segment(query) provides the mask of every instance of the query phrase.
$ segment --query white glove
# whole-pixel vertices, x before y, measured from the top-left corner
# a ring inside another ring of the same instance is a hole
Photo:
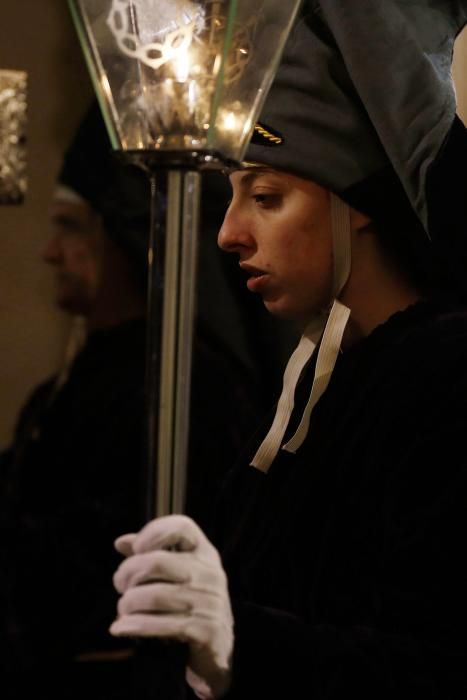
[[[226,576],[217,551],[194,521],[185,516],[172,515],[152,520],[137,534],[124,535],[116,540],[115,548],[126,557],[114,575],[114,586],[121,595],[118,605],[118,616],[109,629],[114,636],[158,637],[175,639],[189,644],[187,680],[200,698],[220,697],[228,688],[231,657],[233,648],[233,622]]]

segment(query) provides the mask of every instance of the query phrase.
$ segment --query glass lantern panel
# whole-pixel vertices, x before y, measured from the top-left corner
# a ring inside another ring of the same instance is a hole
[[[301,0],[260,0],[252,6],[251,0],[68,0],[114,147],[126,150],[215,151],[228,160],[240,161],[247,146],[252,129],[273,79]]]

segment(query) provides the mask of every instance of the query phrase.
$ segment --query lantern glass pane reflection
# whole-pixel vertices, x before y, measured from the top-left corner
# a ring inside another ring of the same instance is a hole
[[[301,0],[258,0],[257,4],[248,0],[69,0],[71,10],[103,110],[114,147],[125,150],[178,151],[203,151],[220,153],[226,160],[241,161],[253,127],[274,75],[287,37]]]

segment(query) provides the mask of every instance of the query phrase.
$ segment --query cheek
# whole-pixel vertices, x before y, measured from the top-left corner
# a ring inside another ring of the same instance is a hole
[[[94,259],[86,252],[82,250],[76,252],[69,258],[66,273],[78,283],[81,287],[85,286],[88,290],[93,290],[97,287],[98,281],[98,276],[97,267]]]
[[[95,257],[89,247],[82,242],[78,241],[68,247],[68,258],[71,263],[77,266],[85,267],[89,265],[94,258]]]
[[[297,252],[300,248],[300,238],[293,226],[287,223],[284,227],[270,228],[263,240],[263,245],[267,248],[268,258],[273,266],[278,264],[282,267],[296,264]]]
[[[282,246],[282,250],[284,257],[292,262],[292,264],[305,271],[321,272],[326,275],[332,267],[332,245],[329,238],[310,228],[306,227],[301,230],[297,230],[292,233],[288,233],[283,237]]]
[[[332,247],[326,237],[315,237],[308,232],[300,238],[289,236],[286,244],[287,248],[286,254],[289,261],[288,279],[292,289],[301,298],[309,298],[326,305],[332,290],[333,274],[333,262]]]

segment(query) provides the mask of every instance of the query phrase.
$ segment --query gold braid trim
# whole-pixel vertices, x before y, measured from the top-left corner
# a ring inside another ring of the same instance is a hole
[[[254,130],[257,132],[263,137],[273,143],[279,145],[283,143],[283,138],[279,136],[273,134],[259,124],[255,124]]]

